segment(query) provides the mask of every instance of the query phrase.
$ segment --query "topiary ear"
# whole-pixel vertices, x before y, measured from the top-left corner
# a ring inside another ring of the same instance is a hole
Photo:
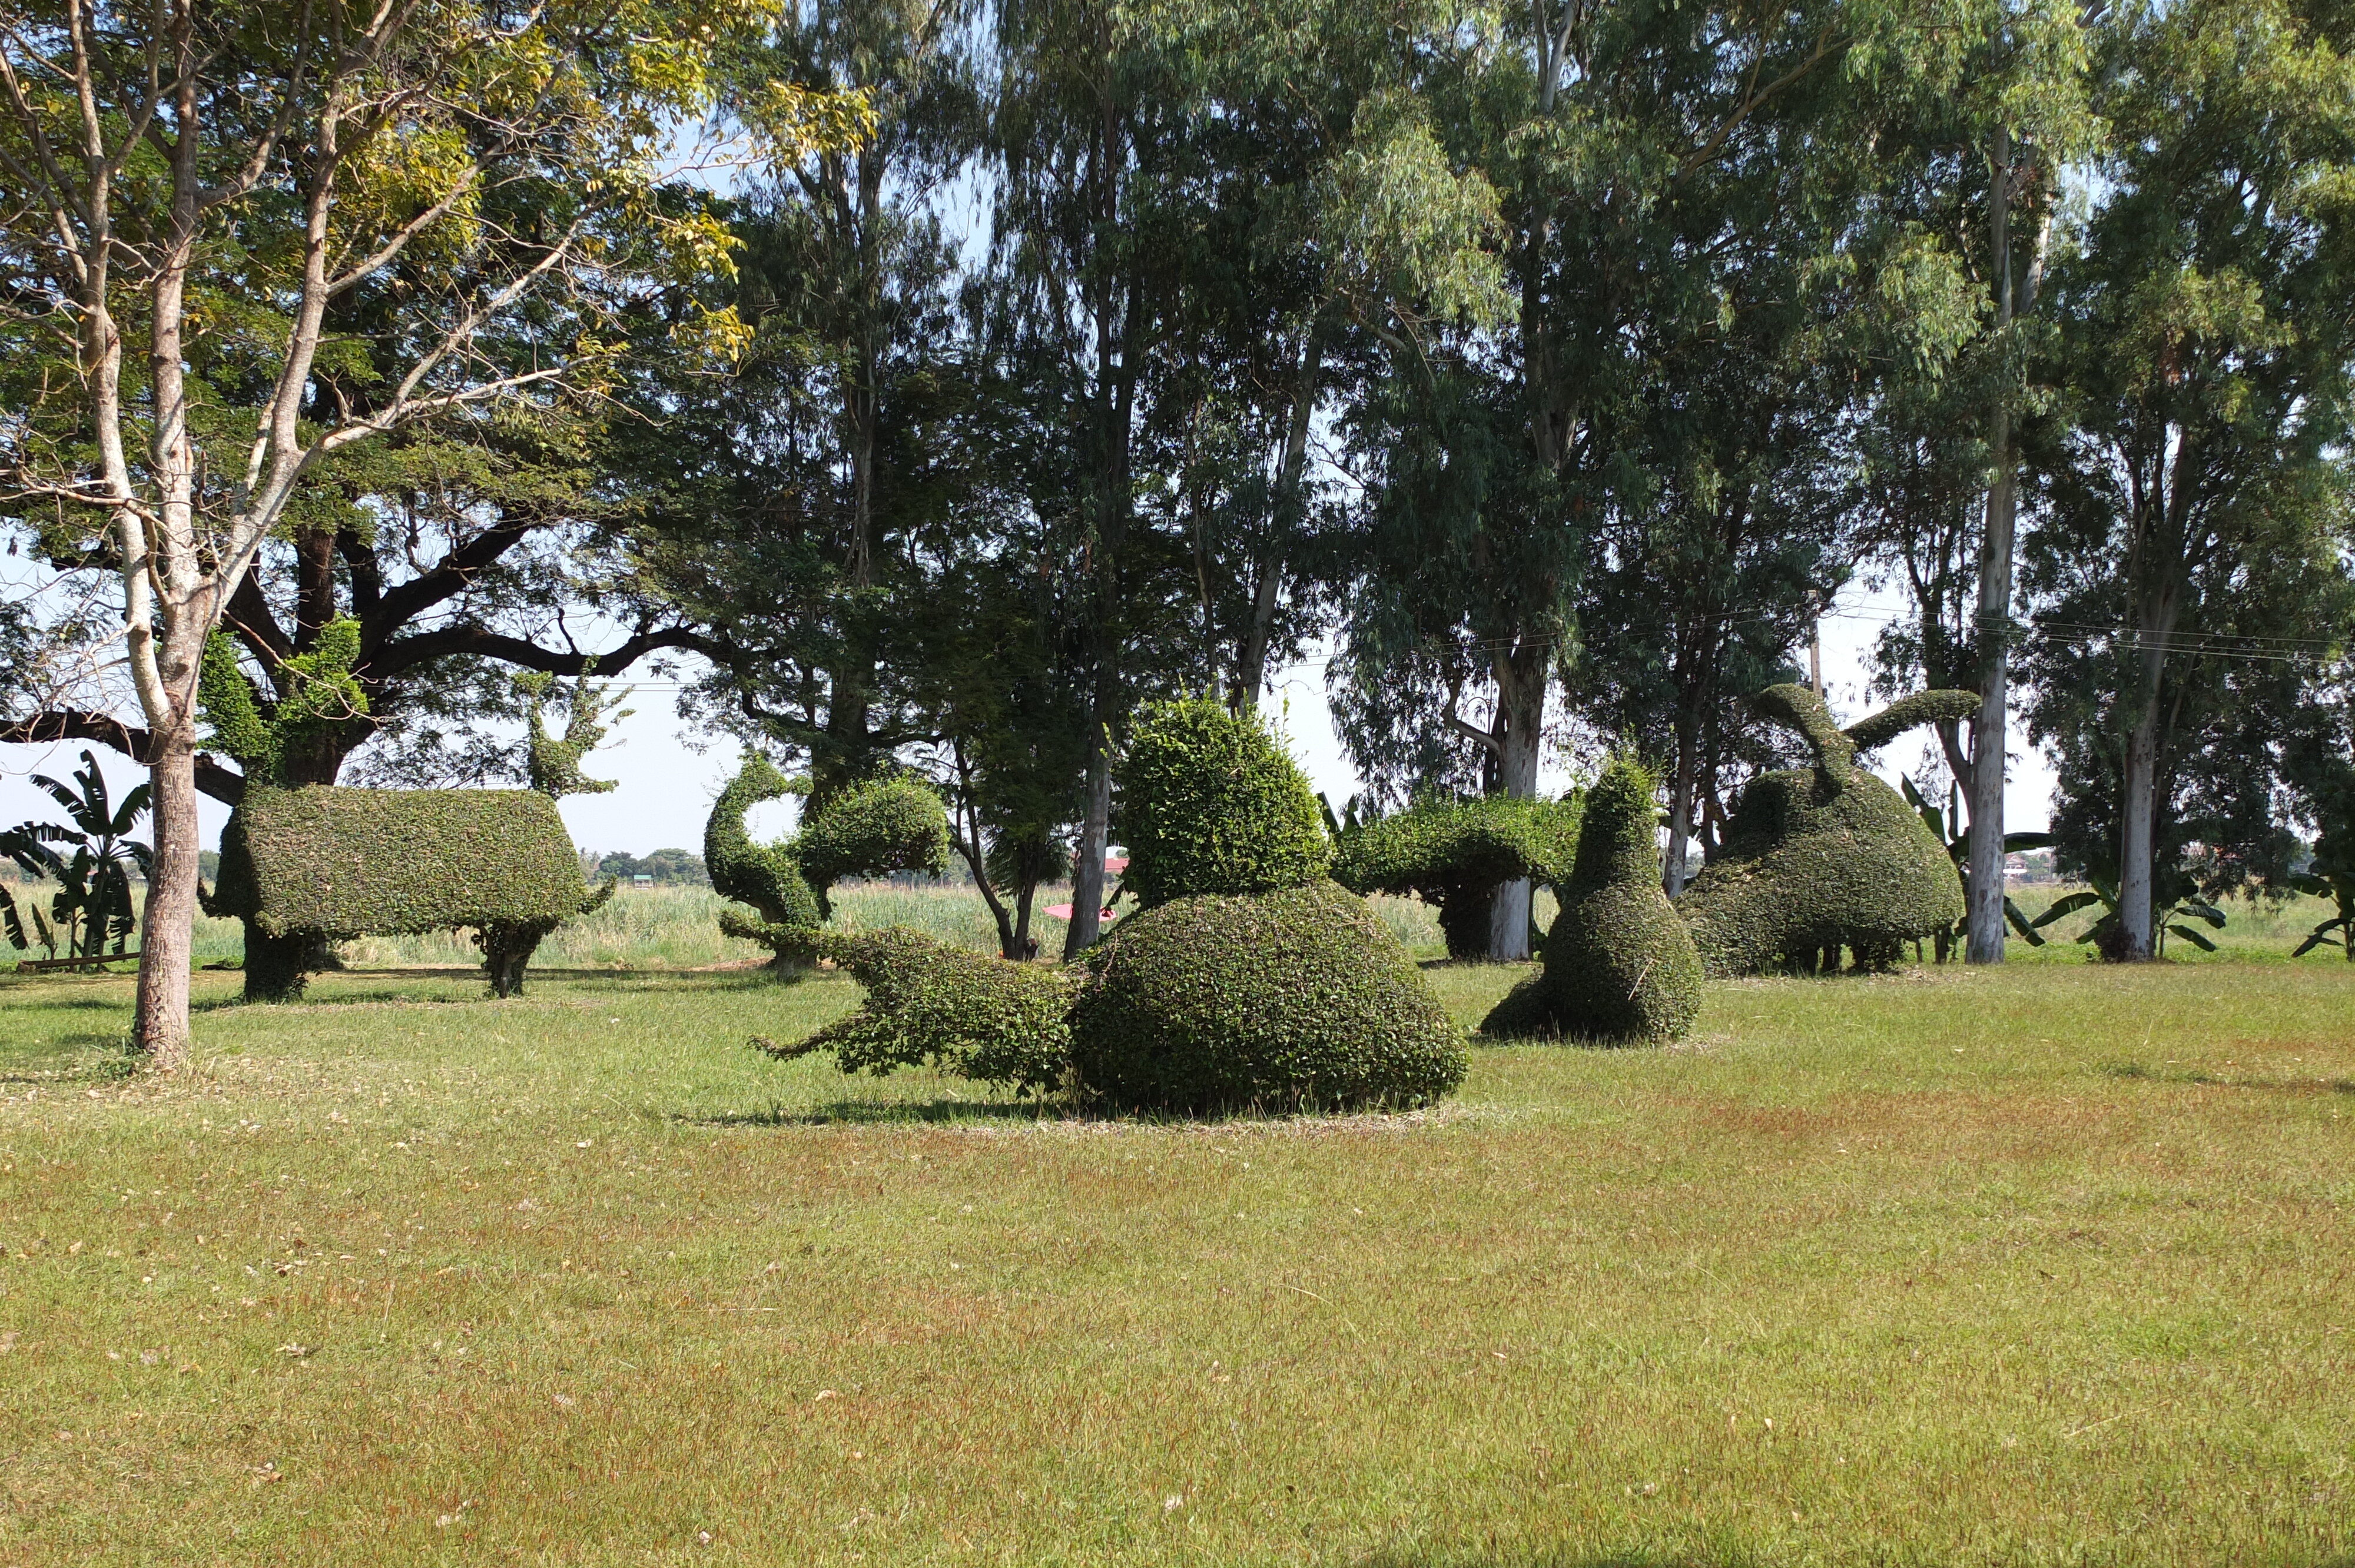
[[[1982,701],[1977,693],[1954,689],[1931,689],[1911,694],[1847,729],[1845,734],[1859,751],[1872,751],[1918,726],[1964,718],[1977,713]]]
[[[1806,738],[1812,749],[1817,769],[1833,787],[1837,789],[1853,765],[1857,747],[1849,734],[1841,730],[1834,722],[1822,698],[1809,687],[1794,683],[1770,686],[1753,696],[1753,705],[1762,715],[1780,723]]]

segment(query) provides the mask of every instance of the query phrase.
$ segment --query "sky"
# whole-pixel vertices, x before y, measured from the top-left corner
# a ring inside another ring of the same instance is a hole
[[[588,761],[588,773],[617,782],[610,793],[566,798],[559,807],[577,846],[641,854],[669,846],[698,851],[709,805],[738,766],[741,749],[733,739],[699,734],[681,724],[667,689],[650,686],[640,688],[629,705],[636,710]],[[1320,657],[1278,672],[1266,707],[1316,788],[1337,804],[1361,787],[1334,735]],[[1865,696],[1866,655],[1881,627],[1906,609],[1902,596],[1852,582],[1836,599],[1822,626],[1827,693],[1836,715],[1850,723],[1880,705]],[[43,772],[65,781],[79,763],[79,742],[39,747],[0,746],[0,827],[35,817],[59,820],[57,809],[29,780]],[[2054,780],[2048,761],[2026,747],[2015,726],[2015,762],[2007,797],[2006,826],[2016,832],[2047,825]],[[1920,769],[1927,732],[1894,742],[1881,753],[1879,770],[1893,783],[1898,773]],[[144,770],[105,747],[92,747],[112,789],[125,791],[144,777]],[[781,800],[753,810],[750,825],[762,837],[778,835],[791,824],[792,802]],[[199,803],[206,845],[214,846],[229,809],[207,798]],[[1540,782],[1550,793],[1566,787],[1570,778],[1554,759]]]

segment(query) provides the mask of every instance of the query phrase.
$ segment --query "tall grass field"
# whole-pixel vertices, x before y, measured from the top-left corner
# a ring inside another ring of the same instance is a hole
[[[1371,1568],[2355,1563],[2355,966],[2234,919],[2223,954],[2111,969],[2060,944],[2004,968],[1714,984],[1694,1038],[1670,1050],[1479,1044],[1462,1094],[1420,1114],[1192,1124],[1087,1118],[924,1072],[871,1078],[758,1054],[749,1036],[796,1037],[857,1004],[857,987],[833,973],[781,984],[716,933],[709,895],[636,889],[551,941],[524,998],[489,1001],[463,944],[355,944],[299,1006],[244,1007],[233,972],[198,975],[197,1070],[168,1080],[127,1072],[128,977],[0,976],[0,1563],[1359,1564]],[[839,900],[849,921],[991,937],[970,893],[868,888]],[[1420,906],[1390,906],[1467,1026],[1525,969],[1444,963]]]

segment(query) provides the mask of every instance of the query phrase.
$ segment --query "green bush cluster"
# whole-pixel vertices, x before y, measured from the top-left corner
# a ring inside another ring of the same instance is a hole
[[[1493,899],[1499,885],[1524,878],[1556,885],[1571,872],[1579,842],[1581,804],[1576,798],[1557,801],[1490,797],[1462,800],[1423,800],[1393,816],[1376,819],[1341,834],[1334,862],[1333,879],[1355,893],[1413,895],[1437,906],[1450,958],[1473,960],[1488,955]]]
[[[723,932],[773,948],[781,972],[797,968],[798,933],[816,929],[832,915],[827,890],[844,877],[906,870],[938,874],[945,869],[949,845],[945,809],[937,794],[917,779],[898,776],[855,784],[812,806],[798,834],[768,846],[752,842],[743,820],[750,806],[788,794],[809,795],[808,779],[789,779],[763,757],[749,755],[736,778],[722,790],[707,819],[704,858],[715,890],[758,911],[757,921],[730,911],[719,917]]]
[[[1704,976],[1692,935],[1662,890],[1655,836],[1657,780],[1637,760],[1624,756],[1613,759],[1586,796],[1576,862],[1561,891],[1561,906],[1545,945],[1543,970],[1514,989],[1483,1022],[1483,1032],[1494,1036],[1561,1035],[1603,1041],[1671,1040],[1688,1032],[1700,1009]]]
[[[1736,976],[1777,968],[1816,969],[1848,949],[1860,968],[1894,962],[1906,944],[1950,926],[1963,915],[1962,884],[1946,849],[1896,791],[1853,762],[1858,749],[1885,744],[1909,726],[1975,712],[1977,694],[1960,691],[1922,692],[1844,731],[1833,723],[1820,698],[1804,685],[1769,687],[1754,699],[1761,712],[1801,733],[1816,754],[1814,768],[1763,774],[1744,790],[1728,821],[1720,849],[1677,902],[1710,972]]]
[[[806,959],[831,959],[866,988],[862,1008],[789,1046],[763,1045],[773,1054],[788,1058],[820,1051],[832,1052],[844,1071],[882,1074],[905,1066],[927,1065],[1036,1095],[1067,1088],[1071,1061],[1070,1008],[1073,977],[1060,969],[1018,964],[953,946],[903,927],[858,935],[807,931],[797,940],[797,952]]]
[[[324,942],[364,936],[397,936],[469,927],[486,934],[547,927],[581,910],[589,895],[578,858],[550,796],[526,790],[380,790],[325,786],[286,789],[251,781],[223,834],[219,880],[205,902],[209,914],[244,917],[249,928],[245,989],[252,1000],[281,1000],[299,993]]]
[[[1188,895],[1249,894],[1300,885],[1324,876],[1333,854],[1314,792],[1296,764],[1255,720],[1237,718],[1208,698],[1150,705],[1135,725],[1120,768],[1121,825],[1130,857],[1123,885],[1145,909]]]
[[[1459,1086],[1468,1063],[1459,1032],[1404,949],[1359,898],[1327,881],[1242,896],[1200,895],[1176,899],[1126,919],[1087,956],[1087,977],[1072,1010],[1071,1041],[1078,1078],[1092,1095],[1119,1108],[1199,1113],[1252,1108],[1279,1111],[1426,1103]]]

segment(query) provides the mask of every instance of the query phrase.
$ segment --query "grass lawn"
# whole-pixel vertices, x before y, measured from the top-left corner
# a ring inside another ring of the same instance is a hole
[[[483,1001],[478,976],[359,972],[324,978],[303,1007],[231,1006],[235,975],[200,976],[199,1072],[168,1084],[118,1075],[131,982],[114,977],[0,982],[0,1563],[720,1563],[1597,1564],[2354,1563],[2355,965],[2314,959],[2106,969],[2079,963],[1714,986],[1695,1043],[1668,1052],[1480,1047],[1461,1097],[1424,1116],[1191,1127],[1041,1118],[945,1078],[857,1079],[749,1052],[746,1036],[805,1031],[855,1001],[839,979],[784,989],[747,974],[544,972],[521,1001]],[[1434,969],[1458,1014],[1474,1021],[1516,971]]]

